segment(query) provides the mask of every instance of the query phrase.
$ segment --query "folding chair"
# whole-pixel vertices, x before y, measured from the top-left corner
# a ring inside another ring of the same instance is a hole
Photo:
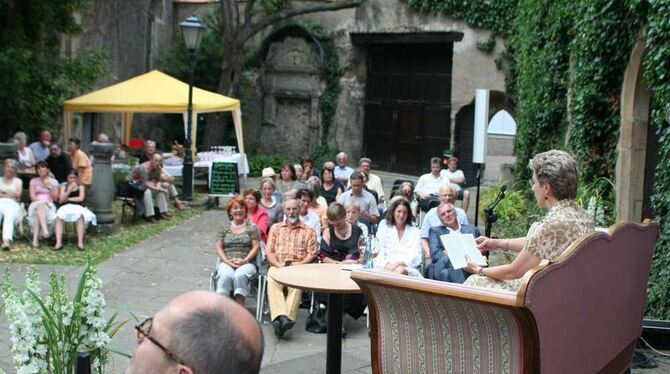
[[[128,181],[122,181],[117,186],[117,198],[122,202],[121,211],[121,223],[124,223],[126,214],[125,211],[126,207],[132,208],[133,213],[133,222],[137,219],[138,213],[135,205],[133,204],[134,200],[134,194],[133,190]]]

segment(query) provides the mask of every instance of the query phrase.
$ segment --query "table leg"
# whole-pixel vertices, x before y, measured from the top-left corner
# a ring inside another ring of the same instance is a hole
[[[343,295],[341,294],[330,293],[328,296],[328,306],[327,315],[328,319],[327,342],[327,374],[341,374],[341,358],[342,344],[341,346],[342,337],[341,333],[342,329],[342,313]]]

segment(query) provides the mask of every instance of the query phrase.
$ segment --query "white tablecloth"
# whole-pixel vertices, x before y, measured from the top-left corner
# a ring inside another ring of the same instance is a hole
[[[238,174],[246,176],[249,172],[249,168],[248,163],[246,157],[242,157],[242,154],[238,153],[229,156],[219,155],[215,155],[213,160],[202,161],[198,161],[194,162],[194,168],[208,168],[208,175],[211,175],[211,168],[213,162],[224,162],[237,163],[238,167]],[[182,166],[167,166],[167,165],[163,167],[167,171],[173,176],[178,177],[182,177]]]

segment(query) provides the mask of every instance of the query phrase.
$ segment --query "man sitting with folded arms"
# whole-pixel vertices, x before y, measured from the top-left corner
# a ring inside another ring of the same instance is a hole
[[[449,260],[447,255],[448,247],[446,250],[439,236],[447,234],[459,233],[464,234],[472,234],[475,238],[481,235],[477,227],[465,224],[461,225],[456,218],[456,210],[452,203],[446,202],[437,207],[437,214],[441,223],[439,226],[430,228],[429,235],[429,245],[431,253],[431,265],[429,265],[427,273],[429,278],[446,282],[463,283],[469,274],[462,269],[454,269]]]
[[[300,289],[286,287],[278,283],[273,279],[272,275],[279,268],[296,264],[305,264],[313,262],[317,254],[316,232],[300,221],[299,216],[300,209],[299,202],[294,199],[287,199],[283,205],[283,210],[286,220],[273,225],[269,231],[265,255],[269,264],[267,283],[267,292],[274,332],[278,338],[282,338],[287,330],[291,329],[295,323],[302,293]]]
[[[363,186],[364,184],[364,176],[359,172],[355,172],[351,174],[350,183],[351,188],[340,195],[338,202],[343,205],[346,206],[349,201],[355,201],[361,208],[361,216],[371,224],[376,224],[379,220],[379,213],[376,201],[373,195],[369,192],[364,190]]]
[[[420,197],[419,205],[422,211],[427,211],[430,209],[430,205],[432,201],[438,200],[437,196],[439,188],[444,185],[449,184],[449,179],[441,173],[441,159],[436,157],[430,159],[431,172],[420,177],[417,183],[414,192]]]
[[[143,197],[143,204],[145,208],[145,219],[151,223],[156,223],[154,216],[154,198],[158,208],[160,217],[165,219],[171,217],[168,212],[167,196],[168,192],[161,184],[162,155],[158,154],[154,154],[150,162],[136,166],[131,173],[131,179],[135,181],[140,182],[146,187]]]
[[[179,210],[183,210],[187,209],[186,205],[178,198],[178,192],[174,184],[176,179],[166,170],[162,167],[162,163],[161,161],[160,170],[160,179],[161,187],[167,191],[166,197],[168,201],[172,199],[174,200],[174,206]],[[151,158],[147,161],[143,162],[142,164],[145,168],[150,169],[150,165],[152,161],[154,156],[158,156],[162,159],[162,155],[155,151],[155,144],[151,141],[147,141],[147,147],[146,152],[151,154]],[[150,142],[154,145],[152,147],[148,146]]]
[[[458,169],[458,157],[453,156],[448,159],[448,168],[440,172],[451,184],[453,188],[457,195],[457,199],[462,200],[463,202],[462,208],[467,211],[469,204],[469,192],[462,187],[465,183],[465,178],[464,174],[462,170]]]
[[[437,213],[437,206],[426,213],[422,225],[421,229],[422,247],[424,251],[424,257],[428,260],[431,256],[431,251],[429,245],[429,232],[432,227],[437,227],[443,225]],[[456,193],[450,185],[447,184],[442,186],[438,190],[438,198],[441,204],[450,203],[453,205],[456,200]],[[460,225],[467,225],[469,224],[467,216],[464,210],[455,206],[454,207],[456,214],[456,219]]]

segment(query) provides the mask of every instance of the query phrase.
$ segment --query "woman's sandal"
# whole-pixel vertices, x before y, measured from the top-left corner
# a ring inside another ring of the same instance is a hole
[[[77,246],[79,251],[85,251],[85,247],[83,246]]]
[[[58,247],[52,247],[52,250],[57,251],[59,251],[63,249],[63,245],[62,245]]]

